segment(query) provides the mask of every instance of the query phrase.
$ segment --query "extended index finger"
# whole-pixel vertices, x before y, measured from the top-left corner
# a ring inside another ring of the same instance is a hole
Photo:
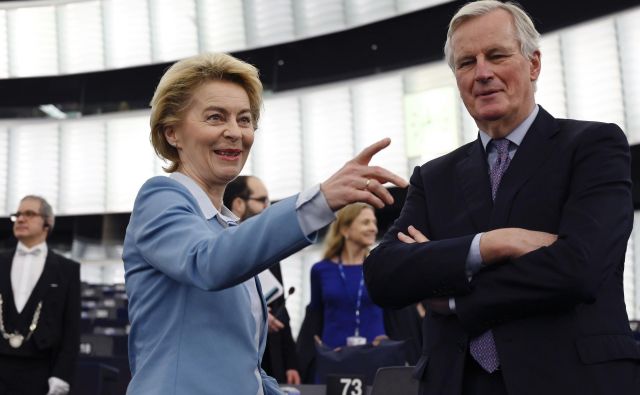
[[[387,137],[383,139],[376,142],[362,150],[353,160],[359,164],[368,165],[374,155],[391,144],[391,139]]]
[[[381,184],[389,182],[401,188],[404,188],[408,186],[408,183],[405,179],[386,169],[378,166],[370,166],[364,176],[375,179]]]

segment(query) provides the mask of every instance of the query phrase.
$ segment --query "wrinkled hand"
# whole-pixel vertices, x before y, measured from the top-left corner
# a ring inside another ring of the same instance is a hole
[[[350,203],[359,202],[364,202],[381,209],[386,204],[393,204],[393,198],[389,192],[383,185],[388,182],[403,188],[408,185],[407,181],[395,174],[381,167],[368,165],[374,155],[389,145],[391,141],[388,137],[367,147],[319,186],[330,208],[335,211]]]
[[[408,235],[402,232],[398,232],[397,236],[399,240],[407,244],[420,243],[428,242],[430,240],[412,225],[410,225],[407,230]]]
[[[517,258],[540,248],[548,246],[554,243],[559,237],[555,234],[518,228],[503,228],[490,231],[483,234],[480,240],[480,252],[482,259],[485,264],[489,264],[509,259]]]
[[[292,385],[297,385],[301,384],[301,379],[298,371],[294,369],[290,369],[286,370],[286,376],[287,384]]]
[[[268,323],[268,330],[270,333],[274,333],[279,331],[284,328],[284,324],[269,312],[267,321]],[[269,311],[271,310],[269,307]]]

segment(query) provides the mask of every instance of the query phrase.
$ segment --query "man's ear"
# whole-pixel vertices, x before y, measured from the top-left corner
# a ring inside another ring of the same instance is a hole
[[[531,67],[530,70],[530,77],[531,81],[537,81],[541,71],[541,53],[539,50],[535,50],[530,60]]]
[[[239,197],[235,197],[231,203],[231,207],[229,207],[229,208],[237,217],[242,218],[246,211],[246,201]]]
[[[177,149],[179,148],[179,142],[174,127],[170,126],[169,126],[164,129],[164,134],[165,138],[169,144]]]

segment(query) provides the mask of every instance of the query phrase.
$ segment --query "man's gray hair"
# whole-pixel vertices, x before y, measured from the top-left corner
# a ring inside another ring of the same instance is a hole
[[[55,218],[53,210],[51,205],[47,201],[47,200],[40,196],[36,195],[27,195],[21,199],[21,202],[25,200],[36,200],[40,202],[40,213],[48,227],[48,235],[52,232],[55,222]]]
[[[497,9],[501,9],[506,11],[512,16],[516,33],[516,38],[520,44],[521,54],[527,58],[531,59],[535,51],[539,50],[539,43],[540,35],[528,14],[522,9],[520,5],[514,2],[502,2],[494,0],[481,0],[468,3],[458,10],[458,11],[451,19],[444,48],[445,59],[452,70],[455,70],[454,66],[453,51],[451,47],[451,43],[452,37],[456,29],[464,22],[475,17],[481,16]]]

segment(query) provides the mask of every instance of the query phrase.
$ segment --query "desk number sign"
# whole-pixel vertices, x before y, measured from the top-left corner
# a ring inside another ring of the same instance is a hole
[[[327,390],[326,395],[366,395],[365,375],[333,375],[327,375],[327,383],[326,388]]]

